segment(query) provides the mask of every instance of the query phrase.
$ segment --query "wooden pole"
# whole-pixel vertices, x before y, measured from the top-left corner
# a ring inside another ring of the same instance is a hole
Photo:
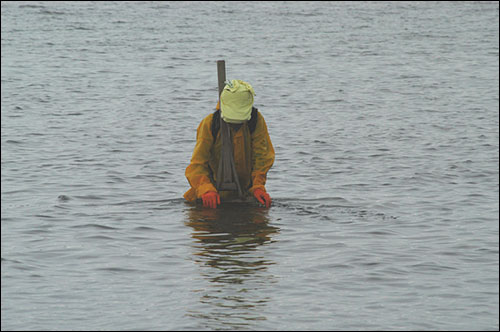
[[[220,96],[223,90],[225,85],[226,77],[225,61],[223,60],[218,60],[217,63],[218,83],[218,96],[220,101]]]
[[[233,145],[231,132],[227,123],[224,122],[221,116],[220,121],[220,131],[222,144],[216,182],[216,187],[218,191],[237,191],[240,198],[243,198],[243,193],[241,189],[237,172],[235,166],[233,152]],[[217,63],[218,80],[219,100],[220,102],[220,97],[225,85],[226,78],[225,61],[223,60],[218,60]]]

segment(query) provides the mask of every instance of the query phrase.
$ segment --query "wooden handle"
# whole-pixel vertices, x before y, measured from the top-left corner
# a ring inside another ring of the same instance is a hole
[[[223,60],[218,60],[217,63],[218,83],[218,89],[219,95],[218,93],[219,99],[225,85],[226,77],[225,61]]]

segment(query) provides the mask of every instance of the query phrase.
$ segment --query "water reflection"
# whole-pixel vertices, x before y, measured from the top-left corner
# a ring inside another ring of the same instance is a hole
[[[216,329],[249,329],[256,323],[266,319],[264,307],[269,300],[269,287],[275,282],[273,276],[267,268],[275,263],[266,257],[265,245],[273,242],[271,236],[280,230],[276,227],[269,225],[268,210],[261,208],[234,203],[225,205],[217,209],[205,209],[198,206],[187,209],[188,219],[186,224],[192,228],[193,246],[194,250],[193,259],[200,267],[200,274],[209,283],[201,286],[196,291],[200,293],[200,307],[190,309],[188,315],[196,318],[203,328]]]

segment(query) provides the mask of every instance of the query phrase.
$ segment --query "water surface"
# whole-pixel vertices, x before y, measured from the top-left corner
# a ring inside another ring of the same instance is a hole
[[[2,224],[1,330],[499,330],[498,248],[499,38],[498,2],[15,2],[2,2],[1,93],[1,196]],[[269,173],[267,187],[275,203],[270,209],[230,203],[215,211],[184,203],[182,195],[189,187],[183,174],[193,151],[197,125],[215,106],[217,95],[216,60],[225,59],[228,78],[250,81],[256,92],[255,104],[265,117],[276,152],[276,163]]]

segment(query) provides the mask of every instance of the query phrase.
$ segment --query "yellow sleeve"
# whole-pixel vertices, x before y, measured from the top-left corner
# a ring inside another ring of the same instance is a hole
[[[187,168],[186,167],[185,175],[192,188],[184,194],[184,198],[189,201],[193,201],[210,191],[217,191],[210,178],[210,170],[209,166],[210,154],[210,150],[213,144],[213,137],[211,132],[212,114],[210,114],[202,120],[197,130],[196,144],[192,156],[191,161]]]
[[[265,191],[265,186],[267,175],[267,173],[274,163],[275,157],[275,153],[268,131],[266,123],[262,115],[258,112],[258,118],[256,128],[252,136],[252,145],[253,149],[252,158],[252,186],[249,190],[252,195],[255,190],[259,188]]]

